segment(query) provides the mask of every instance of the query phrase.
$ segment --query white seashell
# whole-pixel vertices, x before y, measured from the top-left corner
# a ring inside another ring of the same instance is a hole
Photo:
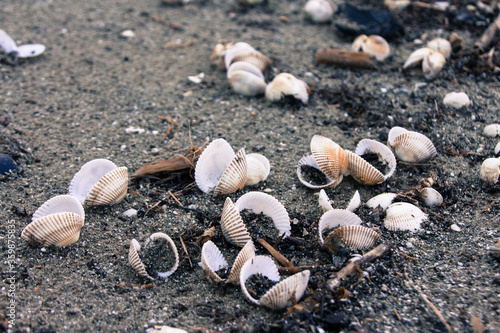
[[[32,222],[25,227],[20,237],[28,241],[33,241],[42,246],[52,245],[57,246],[66,246],[75,243],[79,238],[81,229],[84,224],[84,220],[85,216],[83,207],[77,199],[69,195],[60,195],[52,198],[47,201],[35,211],[32,218]]]
[[[38,56],[44,52],[46,48],[44,45],[40,44],[26,44],[18,46],[17,53],[18,51],[18,57],[22,58],[26,58]]]
[[[304,12],[306,17],[310,20],[315,23],[323,23],[331,21],[333,17],[334,10],[333,6],[331,2],[327,0],[309,0],[304,7]]]
[[[205,193],[208,193],[216,187],[222,175],[235,156],[235,154],[232,148],[223,138],[214,140],[206,147],[196,163],[195,172],[195,181],[200,190]]]
[[[346,225],[335,229],[329,234],[325,240],[324,245],[331,252],[335,253],[338,245],[344,246],[354,250],[364,250],[372,248],[380,238],[380,235],[375,231],[369,228],[359,225]]]
[[[401,131],[399,127],[394,127],[389,133],[388,145],[394,152],[398,159],[407,162],[421,162],[432,158],[437,155],[437,151],[431,141],[425,135],[411,131]],[[400,135],[395,135],[391,133],[394,129]]]
[[[494,137],[498,135],[500,135],[500,124],[490,124],[486,126],[485,127],[482,134],[488,137]]]
[[[385,181],[385,176],[378,170],[370,164],[360,156],[356,154],[346,150],[346,155],[348,159],[348,163],[349,167],[348,170],[351,176],[358,182],[364,185],[372,185],[379,184]]]
[[[139,276],[152,280],[155,280],[147,273],[146,268],[139,256],[140,249],[141,249],[140,245],[137,240],[133,239],[132,239],[130,243],[129,250],[128,259],[129,263]]]
[[[238,284],[239,282],[241,269],[246,262],[251,258],[255,257],[255,248],[254,244],[251,239],[240,251],[233,264],[233,266],[227,279],[225,283]]]
[[[300,100],[304,104],[308,104],[308,87],[306,83],[290,74],[286,73],[281,73],[276,76],[267,86],[265,92],[265,96],[269,101],[274,102],[281,100],[285,96],[292,96],[296,99]]]
[[[122,37],[127,38],[132,38],[136,36],[134,35],[136,35],[134,31],[130,30],[125,30],[120,33],[121,38]]]
[[[17,53],[19,51],[15,42],[4,30],[0,29],[0,47],[5,54]]]
[[[461,108],[465,106],[469,106],[470,104],[470,100],[466,93],[464,92],[451,92],[446,95],[443,99],[443,104],[450,107],[457,108]]]
[[[244,71],[233,71],[228,78],[230,84],[233,90],[237,93],[246,96],[253,96],[260,95],[265,93],[266,85],[265,81],[252,73]]]
[[[439,74],[446,63],[446,58],[439,52],[433,51],[427,56],[423,58],[422,64],[422,68],[424,75],[427,80],[431,80],[435,78]]]
[[[495,146],[494,151],[495,155],[499,155],[500,151],[500,142]]]
[[[254,185],[265,180],[268,176],[270,172],[270,164],[268,159],[264,156],[256,153],[246,154],[247,164],[247,176],[246,185]]]
[[[204,72],[200,72],[199,74],[191,76],[188,76],[188,80],[196,84],[200,84],[203,80],[205,78],[205,74]]]
[[[351,199],[347,207],[346,206],[346,210],[353,212],[355,210],[361,205],[361,200],[359,192],[357,190]]]
[[[394,231],[400,230],[404,230],[415,231],[420,229],[420,225],[423,221],[427,219],[427,215],[424,213],[417,207],[409,203],[399,202],[400,203],[395,203],[389,206],[386,211],[386,216],[384,220],[384,226],[388,229]]]
[[[480,177],[483,183],[488,186],[491,186],[497,183],[499,178],[500,172],[500,158],[488,158],[482,163],[480,171]]]
[[[430,207],[435,206],[440,206],[443,202],[443,198],[441,194],[436,190],[430,187],[425,187],[427,188],[423,188],[420,192],[420,196],[422,200],[425,205]]]
[[[241,189],[245,186],[247,175],[247,165],[244,148],[242,148],[234,157],[230,163],[224,171],[214,191],[214,195],[228,194],[233,193]]]
[[[412,53],[410,55],[403,66],[403,69],[405,69],[418,66],[419,65],[423,62],[424,58],[431,54],[432,50],[431,49],[426,47],[427,48],[422,48],[418,49]]]
[[[356,51],[361,51],[373,55],[379,61],[384,61],[390,54],[390,46],[388,42],[382,37],[377,35],[365,36],[367,35],[359,35],[354,41],[351,47],[351,50]]]
[[[323,213],[328,212],[326,211],[332,210],[334,209],[330,203],[330,201],[326,193],[322,188],[318,194],[318,199],[319,205]]]
[[[277,284],[268,291],[258,300],[252,297],[248,291],[245,284],[249,277],[257,274],[261,274],[271,280],[276,282],[280,280],[278,269],[271,258],[264,256],[255,256],[246,262],[241,269],[240,278],[240,285],[243,292],[247,299],[252,303],[277,309],[286,307],[292,305],[292,298],[298,301],[302,298],[308,283],[310,271],[306,270],[291,276]]]
[[[427,43],[427,47],[442,54],[445,58],[449,59],[452,51],[452,47],[451,43],[447,40],[443,38],[435,38]]]
[[[370,207],[371,208],[376,208],[380,206],[383,210],[384,211],[392,204],[394,200],[397,196],[397,194],[393,193],[382,193],[372,198],[366,202],[366,205]]]
[[[239,211],[229,197],[227,197],[224,206],[221,218],[221,227],[223,234],[228,241],[233,244],[237,246],[243,247],[247,242],[251,240],[250,235],[247,230],[240,215]]]
[[[333,209],[323,214],[320,219],[318,225],[318,235],[321,246],[324,244],[323,235],[323,230],[349,225],[360,225],[362,222],[358,216],[352,212],[347,210]]]
[[[317,163],[312,155],[304,157],[299,161],[297,168],[297,175],[300,182],[304,185],[309,188],[315,189],[319,189],[337,186],[342,180],[343,175],[336,179],[332,179],[322,172]],[[323,173],[326,179],[326,184],[318,185],[314,185],[306,180],[303,174],[302,167],[307,166],[316,169],[320,172]]]
[[[388,144],[387,142],[388,147],[392,149],[392,145],[394,144],[394,139],[398,136],[403,133],[408,132],[406,129],[398,126],[392,127],[388,134]]]
[[[211,54],[210,58],[211,64],[215,65],[221,69],[226,69],[224,58],[227,49],[231,47],[232,47],[233,44],[228,42],[223,42],[225,43],[218,43],[214,48]]]
[[[126,167],[122,167],[118,168],[113,162],[105,159],[95,159],[84,164],[78,172],[74,176],[69,186],[69,194],[77,198],[81,203],[89,206],[100,205],[112,205],[122,201],[127,192],[128,184],[128,171]]]
[[[320,135],[314,135],[311,141],[310,147],[314,158],[321,171],[331,179],[339,179],[338,184],[348,169],[348,163],[345,151],[336,143],[330,139]]]
[[[179,263],[179,257],[177,248],[175,244],[171,238],[167,235],[164,233],[160,232],[156,232],[149,236],[150,237],[146,240],[145,247],[146,249],[150,243],[156,241],[154,240],[160,239],[165,240],[170,248],[174,256],[174,263],[172,267],[168,271],[164,272],[157,272],[158,277],[163,278],[165,278],[171,275],[177,270]]]
[[[389,171],[384,175],[379,171],[374,168],[377,171],[383,176],[384,180],[386,180],[392,176],[395,171],[397,164],[396,159],[390,148],[383,144],[377,141],[369,139],[362,139],[358,144],[354,153],[359,156],[369,153],[377,154],[380,161],[387,165]],[[350,173],[354,178],[369,179],[358,171],[353,173],[353,171],[357,166],[349,164],[348,168]],[[371,183],[365,183],[369,185]],[[364,182],[360,182],[364,184]]]
[[[268,216],[272,219],[274,224],[279,231],[280,234],[284,234],[284,238],[290,236],[291,227],[288,213],[282,204],[275,198],[268,194],[260,192],[248,192],[242,196],[236,201],[235,206],[240,212],[246,208],[256,214],[260,214],[261,213]]]
[[[231,64],[234,57],[240,54],[245,53],[249,51],[256,51],[252,46],[247,43],[243,42],[238,42],[236,43],[227,45],[224,56],[225,68],[229,68]]]
[[[263,81],[265,80],[264,76],[261,70],[251,63],[240,61],[236,62],[233,62],[230,66],[227,71],[227,78],[229,78],[230,77],[232,73],[239,71],[248,72],[258,77]]]

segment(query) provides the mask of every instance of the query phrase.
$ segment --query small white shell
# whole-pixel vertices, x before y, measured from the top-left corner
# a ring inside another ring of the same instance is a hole
[[[144,264],[141,259],[140,260],[139,253],[141,248],[140,245],[137,240],[133,239],[132,239],[130,243],[129,250],[128,259],[129,263],[139,276],[152,280],[154,280],[147,272]]]
[[[308,104],[308,88],[307,84],[303,81],[299,79],[288,73],[281,73],[276,76],[267,86],[265,92],[265,96],[268,101],[275,102],[281,100],[285,96],[292,96],[296,99],[300,100],[304,104]]]
[[[315,23],[323,23],[331,21],[333,16],[334,10],[333,6],[331,2],[327,0],[309,0],[304,7],[304,12],[306,17],[310,20]]]
[[[236,62],[232,63],[227,71],[227,77],[228,79],[231,75],[231,74],[238,71],[242,71],[250,73],[258,77],[263,81],[265,80],[264,76],[261,70],[254,65],[250,63],[241,61]]]
[[[500,142],[495,146],[494,151],[495,155],[499,155],[500,151]]]
[[[435,78],[439,74],[446,63],[446,58],[439,52],[433,51],[427,56],[423,58],[422,64],[422,68],[424,75],[427,80],[431,80]]]
[[[351,199],[347,207],[346,206],[346,210],[353,212],[355,210],[361,205],[361,198],[359,192],[357,190]]]
[[[69,194],[77,198],[81,203],[89,206],[100,205],[112,205],[122,201],[127,192],[128,184],[128,171],[126,167],[118,167],[112,162],[106,159],[95,159],[84,164],[78,172],[74,176],[69,186]]]
[[[354,41],[351,48],[354,51],[362,51],[370,54],[374,56],[379,61],[384,61],[390,54],[390,46],[388,42],[382,37],[377,35],[365,36],[367,35],[359,35]]]
[[[309,188],[316,189],[320,189],[337,186],[342,181],[343,177],[342,175],[336,179],[332,179],[322,172],[320,168],[312,155],[304,157],[299,161],[297,168],[297,175],[300,182],[304,185]],[[323,173],[326,179],[326,184],[314,185],[306,180],[303,174],[302,169],[303,165],[317,169],[319,172]]]
[[[323,213],[328,212],[326,211],[332,210],[334,209],[331,204],[329,199],[326,193],[322,188],[318,194],[318,202],[321,209]]]
[[[498,135],[500,135],[500,124],[490,124],[484,127],[483,134],[484,135],[487,137],[494,137]]]
[[[420,229],[420,225],[423,221],[427,219],[427,215],[424,213],[417,207],[409,203],[399,202],[400,203],[395,203],[389,206],[386,211],[386,217],[384,220],[384,226],[388,229],[394,231],[400,230],[404,230],[415,231]]]
[[[247,176],[246,185],[254,185],[265,180],[268,176],[270,172],[270,164],[268,159],[264,156],[260,154],[256,153],[246,154],[247,164]]]
[[[410,67],[415,67],[422,63],[423,59],[428,56],[431,52],[434,52],[429,48],[421,48],[419,49],[418,49],[412,53],[410,55],[403,66],[403,69],[412,68]]]
[[[425,205],[430,207],[435,206],[440,206],[443,202],[443,198],[441,194],[436,190],[430,187],[425,187],[427,188],[423,188],[420,192],[420,196],[422,200]]]
[[[383,210],[384,211],[392,204],[394,200],[397,196],[397,194],[393,193],[382,193],[372,198],[366,202],[367,203],[365,204],[371,208],[375,208],[380,206]]]
[[[445,58],[449,59],[451,54],[452,48],[451,43],[447,40],[443,38],[435,38],[427,43],[427,47],[442,54]]]
[[[484,160],[481,166],[480,173],[480,177],[483,183],[488,186],[491,186],[497,183],[499,178],[500,172],[500,158],[489,158],[485,160]]]
[[[266,85],[265,81],[252,73],[244,71],[234,71],[228,78],[230,84],[233,90],[237,93],[246,96],[253,96],[260,95],[265,93]]]
[[[234,44],[228,44],[226,47],[224,55],[225,68],[229,69],[234,57],[240,54],[245,53],[249,51],[255,51],[255,50],[252,46],[247,43],[243,42],[238,42]]]
[[[237,246],[243,247],[251,238],[245,225],[244,224],[239,212],[239,211],[229,197],[227,197],[224,206],[221,218],[221,227],[223,234],[228,241],[233,244]]]
[[[212,51],[210,58],[211,64],[218,66],[221,69],[226,69],[224,58],[226,51],[228,48],[232,47],[233,44],[228,42],[223,42],[225,43],[218,43],[214,48]]]
[[[196,163],[195,172],[195,181],[199,189],[204,193],[208,193],[216,187],[222,175],[233,159],[235,154],[232,148],[226,140],[221,138],[212,141],[204,150]]]
[[[358,216],[352,212],[347,210],[333,209],[323,214],[320,219],[318,225],[318,237],[321,245],[325,244],[324,243],[323,236],[323,231],[327,229],[334,228],[342,226],[351,225],[360,225],[362,222]]]
[[[275,198],[268,194],[260,192],[248,192],[242,196],[236,201],[235,206],[240,212],[246,208],[256,214],[260,214],[261,213],[268,216],[272,219],[274,224],[279,231],[280,234],[284,234],[284,238],[290,236],[291,227],[289,215],[283,205]]]
[[[338,244],[349,248],[353,250],[364,250],[372,248],[375,244],[380,238],[380,235],[375,231],[369,228],[359,225],[346,225],[335,229],[329,234],[325,240],[324,244],[331,252],[335,252]]]
[[[145,246],[146,249],[148,247],[149,243],[154,241],[158,239],[162,239],[166,240],[174,255],[174,263],[172,267],[166,272],[157,272],[158,277],[163,278],[165,278],[171,275],[177,270],[179,263],[179,257],[177,248],[175,244],[171,238],[167,235],[165,233],[159,232],[155,232],[157,233],[153,233],[146,241]]]
[[[401,127],[395,127],[389,132],[388,145],[394,152],[398,159],[402,161],[415,163],[424,161],[432,158],[438,154],[432,142],[425,135],[411,131],[401,131]],[[394,130],[398,135],[391,133]]]
[[[40,44],[26,44],[18,46],[17,50],[18,54],[18,57],[22,58],[26,58],[38,56],[44,52],[46,48],[44,45]]]
[[[457,108],[461,108],[465,106],[469,106],[470,104],[470,100],[466,93],[464,92],[451,92],[446,95],[443,99],[443,104],[450,107]]]
[[[15,42],[4,30],[0,29],[0,47],[5,54],[9,54],[14,52],[17,53],[18,49],[16,44]]]

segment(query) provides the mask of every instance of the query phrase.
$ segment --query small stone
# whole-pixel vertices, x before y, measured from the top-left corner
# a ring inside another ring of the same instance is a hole
[[[0,174],[4,174],[9,173],[18,168],[17,164],[15,162],[12,158],[12,157],[6,154],[0,154]]]
[[[387,292],[388,290],[388,286],[386,284],[382,284],[381,289],[382,292]]]
[[[453,224],[450,226],[451,230],[458,232],[462,230],[461,229],[457,224]]]
[[[467,106],[471,103],[469,98],[465,92],[451,92],[446,95],[443,100],[443,105],[459,109],[465,106]]]
[[[124,212],[123,213],[124,216],[129,217],[133,217],[137,215],[138,211],[136,209],[130,208],[132,209],[129,209]]]
[[[137,127],[129,126],[131,127],[126,128],[125,131],[128,134],[140,134],[144,132],[145,132],[145,130],[141,128]]]
[[[131,30],[125,30],[121,32],[120,36],[126,38],[130,38],[135,37],[135,32],[134,32]]]

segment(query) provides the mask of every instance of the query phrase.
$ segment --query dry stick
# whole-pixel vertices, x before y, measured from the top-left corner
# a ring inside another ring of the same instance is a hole
[[[263,247],[267,249],[270,254],[281,264],[286,267],[293,267],[293,265],[289,260],[276,250],[267,242],[263,239],[261,237],[258,241]]]
[[[365,264],[382,257],[389,253],[391,249],[391,245],[387,244],[382,244],[368,252],[359,259],[355,261],[351,261],[343,268],[337,273],[335,278],[327,280],[326,284],[330,291],[334,291],[340,286],[341,282],[353,276],[356,272],[356,267],[361,267]]]
[[[177,203],[182,207],[184,207],[182,204],[170,190],[168,192]]]
[[[496,18],[488,27],[483,33],[478,41],[476,41],[474,45],[480,49],[480,50],[485,51],[488,46],[490,45],[496,34],[497,30],[499,30],[500,28],[500,16],[499,14]]]
[[[318,63],[323,63],[329,65],[344,67],[352,67],[372,69],[377,69],[378,67],[374,61],[374,57],[368,53],[360,52],[338,49],[321,49],[316,52],[315,58]]]
[[[182,236],[181,234],[180,239],[181,243],[183,248],[185,252],[188,257],[189,262],[191,267],[193,267],[191,260],[190,261],[190,256],[188,252],[182,237]]]
[[[283,267],[279,267],[278,269],[280,274],[287,275],[292,275],[300,272],[304,270],[312,270],[312,271],[324,269],[325,270],[333,270],[336,268],[333,266],[321,266],[316,265],[312,266],[301,266]]]

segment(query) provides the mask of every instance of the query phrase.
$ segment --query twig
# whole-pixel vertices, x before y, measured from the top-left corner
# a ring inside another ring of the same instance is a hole
[[[188,257],[189,262],[191,267],[193,267],[192,263],[190,259],[190,256],[188,252],[182,237],[182,235],[181,233],[180,239],[182,246],[185,252]]]
[[[354,287],[360,283],[362,281],[364,274],[360,267],[356,265],[354,266],[356,270],[359,274],[358,280],[351,286]]]
[[[344,67],[352,67],[372,69],[377,69],[378,67],[374,61],[374,57],[368,53],[363,52],[359,52],[347,50],[337,49],[321,49],[316,52],[315,58],[318,63],[323,63],[329,65]]]
[[[483,33],[478,41],[476,41],[474,45],[480,49],[481,51],[485,51],[491,43],[494,38],[495,38],[497,30],[500,30],[500,16],[499,14],[496,18],[488,27]]]
[[[312,265],[314,266],[301,266],[283,267],[279,267],[278,269],[280,274],[287,275],[292,275],[305,270],[310,270],[311,272],[312,273],[316,271],[323,271],[321,270],[327,271],[331,271],[335,270],[335,266],[328,265],[322,266],[316,265]]]
[[[447,11],[448,10],[444,7],[433,5],[426,3],[418,1],[414,1],[416,2],[411,2],[412,6],[421,8],[430,9],[443,12]]]
[[[258,241],[277,261],[281,264],[286,267],[293,267],[293,265],[289,260],[276,250],[267,242],[263,239],[261,237]]]
[[[399,314],[395,308],[393,308],[393,311],[397,319],[397,320],[401,321],[401,318]]]
[[[150,19],[153,21],[158,22],[171,28],[175,30],[184,30],[182,26],[172,23],[171,22],[161,18],[157,16],[150,16]]]
[[[400,251],[400,254],[404,256],[409,259],[413,260],[417,260],[415,259],[417,258],[410,256],[402,251]]]
[[[170,190],[168,192],[173,199],[182,207],[184,207],[182,204]]]

